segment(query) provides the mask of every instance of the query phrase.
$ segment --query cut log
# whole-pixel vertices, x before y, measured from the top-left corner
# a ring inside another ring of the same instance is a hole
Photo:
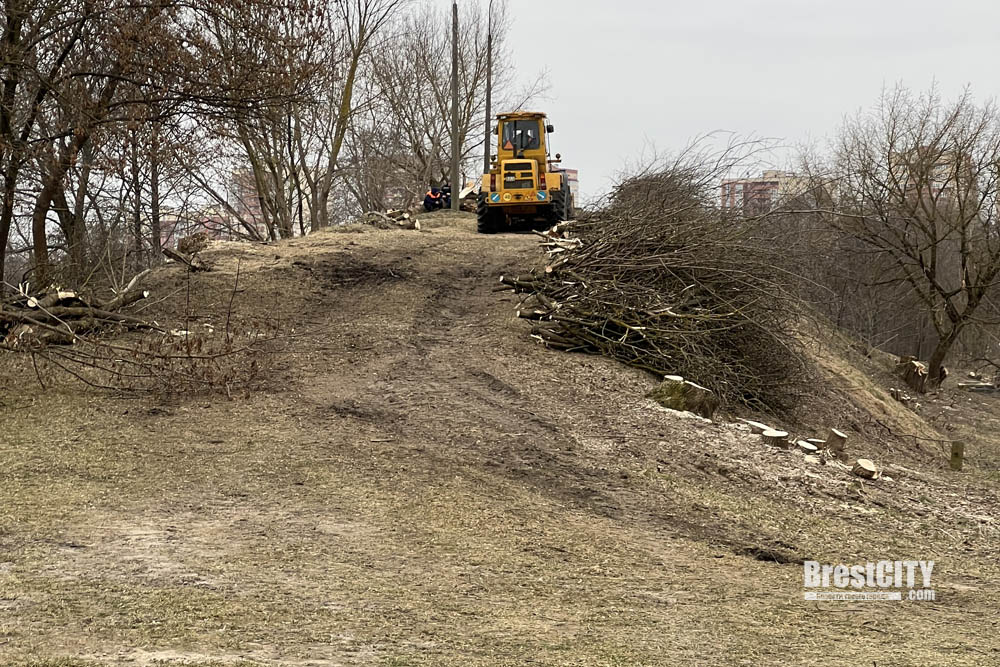
[[[145,269],[130,280],[126,287],[110,300],[101,306],[104,310],[115,311],[134,303],[149,296],[150,292],[133,289],[144,276],[149,273],[151,269]]]
[[[134,290],[126,293],[122,293],[115,297],[104,306],[103,310],[108,310],[115,311],[133,304],[150,296],[151,292],[147,290]]]
[[[575,221],[565,221],[559,223],[543,232],[539,232],[540,235],[555,239],[569,238],[566,229]]]
[[[786,449],[791,445],[788,441],[788,433],[780,430],[769,429],[761,433],[762,440],[767,444],[784,449]]]
[[[534,280],[528,279],[522,279],[518,277],[511,278],[511,277],[501,275],[499,279],[501,284],[505,285],[517,292],[534,292],[537,286]]]
[[[60,324],[68,320],[78,320],[87,318],[137,326],[141,328],[156,328],[140,318],[95,308],[84,307],[55,306],[44,312],[33,314],[33,320],[54,324]]]
[[[807,438],[806,441],[807,442],[814,445],[819,449],[822,449],[826,442],[825,440],[813,438]]]
[[[516,316],[520,318],[532,320],[543,320],[548,314],[546,311],[537,309],[516,310]]]
[[[822,460],[818,456],[812,455],[804,455],[804,461],[811,464],[822,464]]]
[[[913,399],[910,396],[901,390],[897,388],[890,388],[889,392],[891,397],[895,400],[906,405]]]
[[[818,453],[818,447],[815,445],[805,440],[799,440],[797,443],[799,450],[808,455],[812,455]]]
[[[719,400],[709,389],[683,379],[678,380],[676,376],[668,376],[652,391],[647,396],[665,407],[680,411],[688,411],[711,420],[719,407]]]
[[[162,331],[157,325],[134,316],[117,312],[120,307],[147,297],[149,292],[133,290],[129,292],[124,291],[106,303],[106,308],[96,307],[97,301],[89,303],[73,291],[56,291],[48,294],[35,296],[21,295],[0,308],[0,348],[12,350],[35,350],[48,345],[72,345],[88,333],[112,327]],[[128,286],[135,286],[136,278]]]
[[[876,465],[871,460],[865,459],[858,459],[852,469],[852,473],[856,476],[868,479],[877,479],[880,473]]]
[[[415,218],[406,210],[391,210],[387,212],[375,211],[368,211],[363,214],[359,221],[363,224],[368,224],[380,229],[388,229],[399,228],[415,230],[420,230],[420,222]]]
[[[997,387],[994,383],[979,381],[974,382],[958,382],[957,387],[962,390],[966,391],[981,392],[986,392],[988,393],[997,391]]]
[[[843,454],[845,447],[847,436],[839,430],[831,428],[826,441],[827,448],[839,457]]]
[[[29,308],[46,309],[57,305],[64,301],[79,300],[77,293],[73,291],[57,291],[39,299],[32,297],[28,297],[27,304]]]

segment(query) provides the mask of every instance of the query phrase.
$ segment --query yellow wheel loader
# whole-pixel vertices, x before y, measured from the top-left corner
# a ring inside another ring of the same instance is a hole
[[[483,233],[494,233],[525,226],[538,229],[546,228],[572,216],[574,204],[573,197],[565,171],[558,167],[561,157],[558,153],[553,160],[549,156],[548,135],[554,132],[553,126],[548,124],[544,113],[530,112],[498,114],[495,132],[497,139],[497,155],[493,158],[491,172],[484,174],[477,204],[478,232]]]

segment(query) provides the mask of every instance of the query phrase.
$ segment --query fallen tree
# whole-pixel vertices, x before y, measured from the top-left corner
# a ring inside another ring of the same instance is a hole
[[[531,334],[551,348],[605,355],[661,376],[679,375],[707,388],[726,403],[773,411],[790,408],[805,366],[792,330],[797,311],[776,255],[781,243],[769,237],[762,221],[734,217],[716,207],[715,190],[721,161],[706,170],[700,161],[683,160],[620,183],[603,210],[566,228],[550,230],[543,242],[550,263],[525,275],[501,277],[502,284],[525,295],[518,314],[535,322]]]

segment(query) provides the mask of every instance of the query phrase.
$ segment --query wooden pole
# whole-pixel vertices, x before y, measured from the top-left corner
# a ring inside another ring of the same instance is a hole
[[[950,466],[951,470],[958,471],[962,470],[964,459],[964,443],[957,441],[952,443],[951,449]]]
[[[485,130],[483,172],[484,175],[490,172],[491,168],[491,163],[490,158],[491,154],[492,134],[491,102],[492,88],[492,14],[493,0],[490,0],[488,10],[487,43],[487,72],[485,98]]]
[[[459,132],[458,89],[458,45],[459,25],[457,0],[453,4],[452,64],[452,157],[450,187],[451,185],[451,208],[454,212],[459,210],[459,196],[463,186],[460,182],[460,154],[461,150]]]

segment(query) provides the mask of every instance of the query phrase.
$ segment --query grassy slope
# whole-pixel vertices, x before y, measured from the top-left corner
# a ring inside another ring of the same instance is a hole
[[[158,319],[221,323],[238,256],[247,281],[238,301],[241,316],[263,309],[298,326],[293,347],[277,361],[268,391],[232,398],[122,399],[66,384],[42,393],[24,360],[3,358],[0,512],[0,656],[5,664],[177,664],[568,665],[784,664],[981,665],[1000,661],[995,642],[998,570],[996,481],[986,469],[946,475],[934,444],[887,438],[863,416],[870,397],[813,412],[817,428],[835,418],[852,432],[851,451],[888,463],[894,480],[860,485],[838,468],[810,466],[793,454],[768,450],[739,425],[705,423],[658,410],[643,398],[653,380],[605,360],[548,352],[528,339],[509,296],[491,292],[496,276],[531,261],[533,241],[523,236],[476,237],[469,221],[459,218],[429,225],[431,232],[328,233],[271,247],[216,249],[217,272],[197,277],[188,306],[185,277],[169,266],[152,278]],[[803,602],[800,559],[840,562],[934,557],[937,603],[819,604]],[[875,385],[833,350],[825,361],[837,395],[867,396]],[[895,430],[921,425],[886,403],[887,418]]]

